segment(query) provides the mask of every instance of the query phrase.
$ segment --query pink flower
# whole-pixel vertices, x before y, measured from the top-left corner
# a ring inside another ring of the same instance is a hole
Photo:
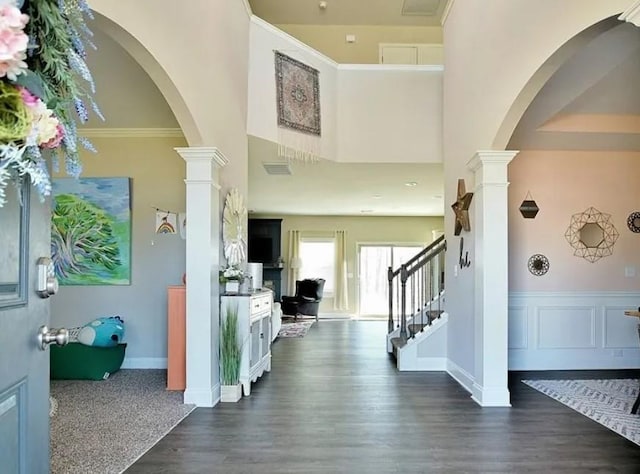
[[[26,25],[29,19],[28,15],[22,13],[16,6],[8,4],[0,6],[0,29],[4,30],[5,29],[12,28],[22,30]]]
[[[31,93],[28,89],[22,86],[17,86],[18,89],[21,95],[23,102],[29,107],[33,107],[37,106],[38,102],[40,99],[36,96]]]
[[[64,129],[58,120],[56,128],[57,134],[55,136],[45,143],[41,144],[42,147],[51,149],[56,148],[60,145],[64,136]]]
[[[27,68],[25,61],[28,44],[28,36],[22,31],[28,21],[28,16],[21,13],[17,6],[6,4],[0,7],[0,77],[7,77],[12,80],[15,80],[17,75],[22,74]]]

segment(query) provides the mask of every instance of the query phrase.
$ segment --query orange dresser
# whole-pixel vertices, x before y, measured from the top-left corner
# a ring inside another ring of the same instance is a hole
[[[168,337],[167,362],[167,390],[185,390],[186,384],[186,286],[170,286],[168,289],[168,329],[167,333]]]

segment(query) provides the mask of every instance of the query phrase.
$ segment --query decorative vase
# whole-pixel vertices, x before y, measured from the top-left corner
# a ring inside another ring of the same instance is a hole
[[[221,385],[221,402],[235,402],[239,401],[242,395],[242,387],[241,383],[236,385]]]
[[[225,293],[230,294],[234,294],[239,292],[239,281],[235,280],[230,280],[225,282]]]

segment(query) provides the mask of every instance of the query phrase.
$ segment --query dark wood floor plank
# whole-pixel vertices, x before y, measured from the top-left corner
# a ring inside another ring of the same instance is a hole
[[[253,385],[251,395],[234,404],[220,404],[212,409],[198,408],[128,470],[127,474],[144,473],[230,473],[518,473],[522,472],[575,473],[640,473],[640,448],[624,438],[520,382],[524,378],[573,378],[640,377],[640,371],[605,371],[510,373],[512,408],[480,408],[458,383],[445,373],[400,373],[395,368],[394,361],[385,351],[386,322],[319,321],[312,327],[305,338],[278,339],[272,349],[272,370]]]

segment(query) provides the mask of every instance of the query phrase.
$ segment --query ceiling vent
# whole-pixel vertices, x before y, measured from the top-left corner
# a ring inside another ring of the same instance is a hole
[[[442,0],[404,0],[402,10],[402,16],[433,16],[437,14]]]
[[[267,174],[272,175],[291,175],[292,173],[290,165],[288,162],[263,162],[262,164]]]

